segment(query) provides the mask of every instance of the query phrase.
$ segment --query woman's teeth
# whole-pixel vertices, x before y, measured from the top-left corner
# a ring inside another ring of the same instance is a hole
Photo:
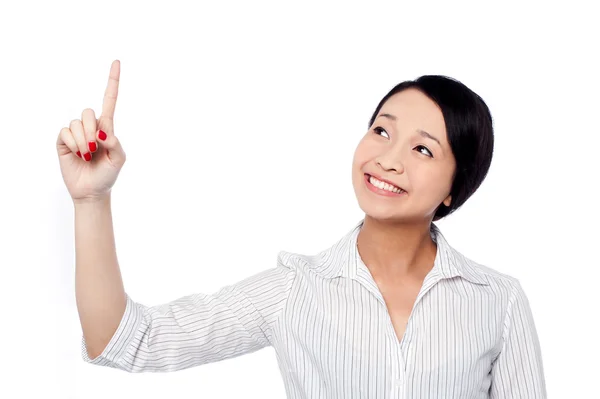
[[[400,194],[404,192],[405,191],[397,187],[381,181],[372,176],[369,177],[369,182],[375,186],[375,187],[388,191]]]

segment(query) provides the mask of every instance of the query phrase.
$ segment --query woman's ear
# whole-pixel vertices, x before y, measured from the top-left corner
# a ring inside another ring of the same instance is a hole
[[[449,196],[443,201],[443,204],[447,207],[449,207],[451,203],[452,199],[451,195],[447,195]]]

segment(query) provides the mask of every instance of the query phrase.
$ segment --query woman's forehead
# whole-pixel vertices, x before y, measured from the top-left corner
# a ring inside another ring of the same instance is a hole
[[[420,91],[415,89],[407,89],[391,96],[383,105],[379,111],[377,118],[383,116],[399,127],[409,128],[413,130],[420,129],[424,130],[435,136],[440,140],[446,136],[446,131],[444,118],[440,108],[436,103]]]

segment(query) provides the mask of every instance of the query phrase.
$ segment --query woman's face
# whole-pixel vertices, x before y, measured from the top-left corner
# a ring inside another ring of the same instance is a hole
[[[381,108],[373,124],[358,144],[353,158],[352,175],[353,186],[361,209],[369,216],[376,219],[409,222],[431,222],[438,206],[443,202],[450,206],[451,198],[450,193],[453,177],[456,167],[455,160],[448,142],[443,115],[438,105],[417,89],[410,88],[392,95]],[[372,186],[366,179],[371,175],[375,175],[405,190],[400,194],[384,190],[390,187]]]

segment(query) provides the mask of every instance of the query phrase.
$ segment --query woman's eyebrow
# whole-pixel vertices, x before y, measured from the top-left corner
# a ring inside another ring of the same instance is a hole
[[[417,129],[417,132],[423,137],[436,141],[441,148],[441,144],[440,142],[437,138],[425,131],[421,129]],[[391,114],[385,113],[379,115],[380,117],[384,117],[393,120],[391,121],[396,121],[397,117]]]
[[[384,114],[380,114],[379,117],[385,117],[392,120],[392,121],[396,121],[397,119],[397,117],[393,115],[386,113],[382,113]]]
[[[433,140],[437,142],[440,147],[441,147],[441,144],[439,140],[438,139],[427,132],[423,130],[419,129],[417,129],[417,132],[422,136]]]

